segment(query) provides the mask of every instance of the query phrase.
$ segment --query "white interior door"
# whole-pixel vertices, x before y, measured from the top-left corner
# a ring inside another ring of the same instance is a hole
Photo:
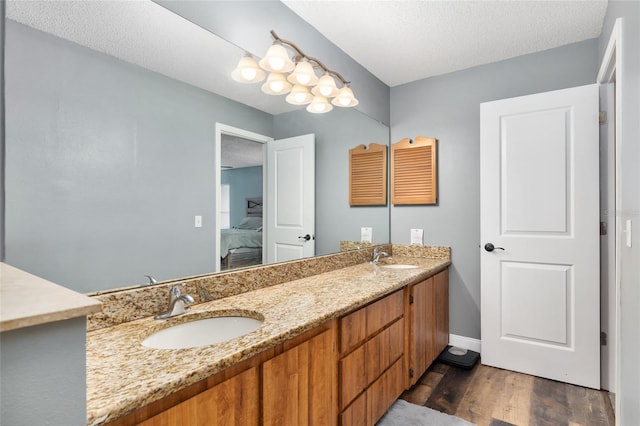
[[[481,104],[481,306],[482,360],[485,364],[593,388],[600,388],[599,309],[599,229],[598,86],[592,85]],[[494,244],[494,250],[484,244]]]
[[[267,214],[265,218],[267,226],[266,243],[263,249],[268,263],[279,262],[313,256],[315,252],[315,134],[310,134],[286,139],[272,141],[267,144]]]

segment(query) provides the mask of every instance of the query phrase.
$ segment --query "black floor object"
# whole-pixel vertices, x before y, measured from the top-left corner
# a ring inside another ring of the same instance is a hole
[[[465,369],[472,369],[479,359],[480,355],[478,352],[467,350],[465,354],[460,354],[466,350],[458,348],[451,350],[452,346],[447,346],[439,356],[438,361],[449,365]]]

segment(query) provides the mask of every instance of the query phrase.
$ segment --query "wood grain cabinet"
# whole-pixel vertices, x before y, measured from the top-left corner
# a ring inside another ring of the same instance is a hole
[[[339,363],[340,403],[340,425],[374,425],[404,390],[404,339],[405,335],[404,316],[404,291],[400,290],[382,299],[341,318],[340,325],[341,356]]]
[[[262,387],[263,400],[262,405],[263,424],[267,426],[276,425],[302,426],[307,425],[331,426],[337,424],[337,352],[335,334],[335,329],[331,328],[314,337],[286,350],[263,364]]]
[[[450,333],[449,326],[449,271],[447,269],[434,276],[435,308],[435,323],[434,336],[436,351],[435,356],[437,357],[446,347],[449,342]]]
[[[349,314],[324,324],[254,356],[195,384],[113,421],[110,425],[127,426],[140,424],[147,426],[192,425],[223,426],[282,425],[303,426],[308,425],[331,426],[339,424],[346,426],[373,426],[407,387],[414,384],[449,341],[448,271],[444,270],[426,280],[407,286]]]
[[[406,349],[408,353],[408,387],[414,385],[440,353],[448,345],[449,335],[449,308],[448,285],[448,270],[445,270],[419,283],[408,286],[407,290],[406,311],[408,316],[406,334]]]
[[[259,424],[259,382],[258,369],[254,367],[227,380],[141,423],[140,426],[163,426],[184,425],[219,426],[250,426]]]

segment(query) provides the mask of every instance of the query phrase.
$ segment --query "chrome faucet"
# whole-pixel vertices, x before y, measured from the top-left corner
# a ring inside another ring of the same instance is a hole
[[[192,296],[188,294],[181,294],[180,287],[185,286],[185,283],[180,283],[171,287],[170,292],[169,301],[169,305],[168,310],[155,316],[155,319],[164,319],[173,317],[185,313],[188,308],[185,308],[185,303],[194,303],[194,300]]]
[[[379,251],[378,248],[379,247],[374,247],[373,254],[372,262],[373,264],[377,264],[378,263],[381,256],[388,257],[389,257],[389,254],[383,251]]]
[[[157,284],[157,281],[153,276],[149,275],[144,275],[148,280],[150,282],[143,284],[142,285],[142,286],[153,285]]]

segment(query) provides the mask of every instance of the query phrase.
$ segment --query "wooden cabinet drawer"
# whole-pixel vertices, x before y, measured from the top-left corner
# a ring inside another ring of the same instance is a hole
[[[399,290],[366,307],[367,312],[366,325],[367,336],[370,336],[387,325],[403,315],[404,310],[403,299],[403,290]]]
[[[403,354],[404,346],[404,320],[401,318],[385,329],[363,345],[358,348],[340,361],[341,399],[341,410],[345,407],[385,370]]]
[[[340,319],[340,350],[342,354],[346,354],[365,341],[384,327],[402,316],[404,312],[403,299],[403,290],[399,290],[383,298]]]
[[[377,422],[404,390],[403,369],[403,357],[401,357],[384,374],[369,387],[366,393],[367,397],[367,413],[368,425],[373,425]]]
[[[340,426],[373,426],[377,422],[404,390],[403,379],[403,366],[404,358],[401,357],[363,393],[346,409],[340,414]]]
[[[347,353],[354,348],[366,340],[367,336],[366,325],[366,308],[362,308],[340,319],[340,349],[341,353]]]
[[[404,320],[401,318],[373,338],[364,345],[365,349],[365,358],[367,373],[367,385],[377,379],[383,371],[384,371],[403,354],[404,348]]]
[[[367,379],[367,370],[365,362],[365,345],[363,345],[341,360],[339,368],[340,372],[341,393],[340,402],[341,402],[340,409],[345,407],[359,394],[365,389],[368,384]]]
[[[341,413],[340,418],[340,426],[369,426],[368,422],[367,409],[367,397],[366,393],[362,393],[348,408]]]

